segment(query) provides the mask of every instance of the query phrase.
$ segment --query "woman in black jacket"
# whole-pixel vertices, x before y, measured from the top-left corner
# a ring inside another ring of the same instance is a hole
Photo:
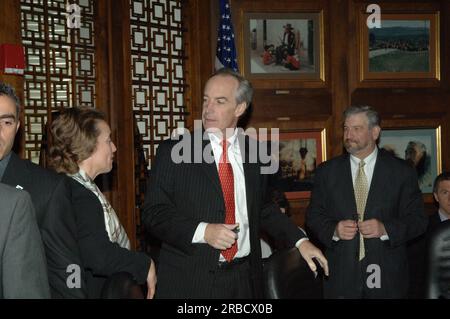
[[[105,119],[104,115],[97,110],[90,108],[75,108],[66,109],[54,120],[51,127],[52,139],[52,145],[49,156],[49,164],[58,172],[66,173],[72,179],[72,207],[76,217],[77,239],[82,260],[83,285],[84,284],[89,298],[100,298],[101,290],[107,278],[117,272],[129,272],[139,284],[147,283],[148,291],[147,298],[153,298],[156,282],[155,266],[150,257],[143,253],[130,251],[130,241],[113,208],[94,182],[95,178],[101,174],[111,172],[113,159],[116,148],[111,139],[111,130]]]

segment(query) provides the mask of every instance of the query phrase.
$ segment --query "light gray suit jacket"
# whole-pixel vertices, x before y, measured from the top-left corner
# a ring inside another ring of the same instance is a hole
[[[0,183],[0,294],[0,298],[50,298],[46,264],[45,254],[32,203],[28,193]]]

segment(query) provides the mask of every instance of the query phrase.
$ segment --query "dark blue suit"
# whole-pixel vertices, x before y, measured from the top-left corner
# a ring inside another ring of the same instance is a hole
[[[329,278],[324,283],[324,298],[401,298],[406,297],[408,284],[408,266],[406,250],[406,242],[411,239],[417,237],[425,231],[427,226],[427,218],[424,212],[422,195],[419,189],[416,173],[405,161],[395,158],[383,150],[379,149],[368,196],[364,220],[375,218],[383,223],[389,237],[389,241],[382,241],[378,238],[365,239],[366,256],[360,264],[358,260],[359,246],[359,233],[351,240],[332,241],[332,237],[339,221],[349,219],[353,219],[352,215],[357,212],[352,180],[350,159],[348,154],[337,157],[320,165],[316,171],[311,201],[307,211],[306,221],[307,225],[326,248],[325,255],[329,262],[330,272]],[[381,272],[381,287],[370,289],[366,286],[367,272],[367,266],[372,264],[379,265]]]

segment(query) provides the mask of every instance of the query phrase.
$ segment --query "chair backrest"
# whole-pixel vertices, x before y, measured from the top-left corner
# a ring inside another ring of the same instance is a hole
[[[271,299],[319,299],[323,298],[322,289],[322,279],[319,275],[316,279],[314,274],[309,268],[306,262],[302,257],[296,247],[289,249],[284,249],[276,252],[269,257],[264,265],[265,297]]]
[[[126,272],[119,272],[110,276],[105,282],[102,289],[101,296],[102,299],[144,299],[144,295],[142,287],[138,284],[130,273]]]
[[[435,299],[442,298],[450,299],[450,221],[445,221],[431,235],[429,240],[428,253],[427,289],[427,298]]]

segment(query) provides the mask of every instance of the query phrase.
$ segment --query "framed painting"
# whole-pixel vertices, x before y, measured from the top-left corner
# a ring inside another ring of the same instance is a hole
[[[313,179],[316,167],[322,162],[326,160],[326,129],[310,131],[294,131],[280,132],[279,141],[279,152],[278,156],[280,171],[280,179],[278,185],[285,193],[287,199],[292,199],[309,198],[312,189]]]
[[[436,128],[422,128],[388,129],[382,130],[379,145],[379,147],[384,149],[390,152],[394,155],[407,161],[416,169],[419,181],[419,185],[423,194],[431,194],[433,189],[433,183],[436,176],[442,172],[441,147],[441,127],[439,126]]]
[[[321,82],[325,81],[324,62],[323,17],[322,11],[305,13],[284,12],[251,12],[243,13],[243,37],[242,46],[241,69],[247,78],[258,85],[258,80],[267,81],[291,80]]]
[[[360,81],[372,81],[383,80],[391,84],[400,80],[407,82],[415,81],[420,85],[426,85],[427,80],[436,82],[440,81],[440,54],[439,31],[439,13],[383,13],[381,17],[381,28],[369,28],[367,24],[367,14],[361,14],[359,25],[360,29],[360,59],[359,63]]]

